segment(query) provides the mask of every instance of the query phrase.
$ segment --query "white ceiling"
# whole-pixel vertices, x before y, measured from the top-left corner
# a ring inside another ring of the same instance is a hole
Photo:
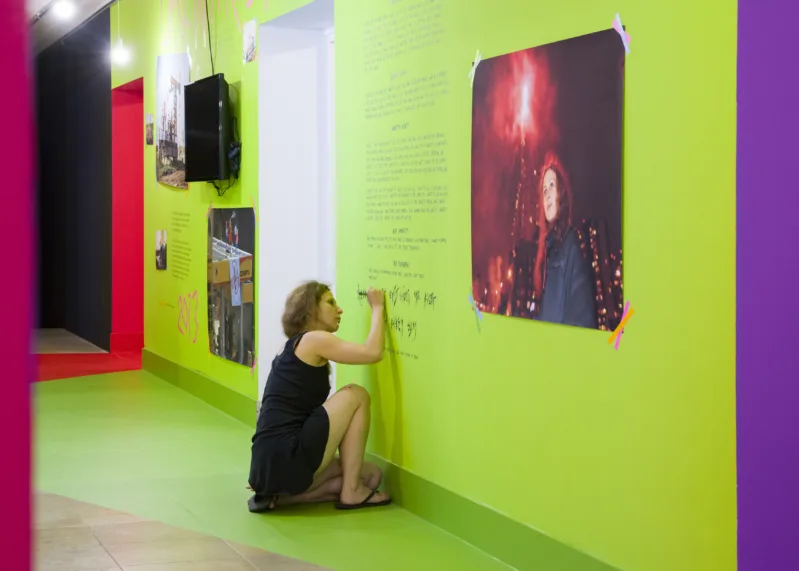
[[[69,0],[75,5],[75,12],[70,20],[64,21],[60,19],[51,10],[45,13],[42,18],[30,25],[31,47],[34,55],[37,55],[59,40],[109,4],[112,0]],[[27,0],[27,11],[30,23],[38,12],[53,4],[55,0]]]

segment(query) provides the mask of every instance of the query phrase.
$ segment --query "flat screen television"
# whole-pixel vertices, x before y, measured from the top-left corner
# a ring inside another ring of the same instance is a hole
[[[224,77],[221,73],[197,81],[186,86],[184,91],[186,147],[185,151],[186,169],[186,182],[201,182],[227,180],[230,176],[230,168],[228,153],[232,137],[231,128],[232,121],[229,94],[229,86]]]

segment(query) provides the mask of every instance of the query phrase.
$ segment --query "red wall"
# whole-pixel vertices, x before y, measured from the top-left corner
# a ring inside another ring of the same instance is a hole
[[[139,79],[112,90],[112,309],[111,352],[141,350],[143,342],[144,226],[143,168],[144,160],[144,135],[143,80]]]
[[[31,98],[28,23],[24,0],[1,0],[0,5],[0,22],[4,23],[0,40],[5,88],[0,90],[0,109],[4,110],[3,135],[0,139],[0,152],[12,176],[6,180],[3,202],[4,211],[10,214],[4,222],[4,235],[13,239],[13,279],[8,279],[4,285],[4,298],[12,301],[4,305],[0,341],[3,371],[3,396],[0,400],[0,448],[5,468],[0,471],[0,489],[3,493],[3,521],[0,533],[0,552],[2,556],[2,569],[30,569],[31,554],[30,531],[30,405],[32,360],[29,354],[33,316],[34,269],[36,255],[34,233],[34,195]]]

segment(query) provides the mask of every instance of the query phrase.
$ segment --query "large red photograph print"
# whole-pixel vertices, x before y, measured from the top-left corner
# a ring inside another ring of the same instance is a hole
[[[615,31],[609,30],[482,60],[474,76],[472,128],[472,288],[475,301],[483,312],[547,322],[613,331],[623,314],[622,249],[622,163],[624,79],[624,47]]]

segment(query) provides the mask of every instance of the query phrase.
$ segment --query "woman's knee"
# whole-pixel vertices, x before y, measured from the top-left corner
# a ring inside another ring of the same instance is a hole
[[[348,395],[348,397],[358,401],[361,403],[370,404],[370,396],[367,390],[360,385],[354,384],[348,384],[343,387],[338,391],[343,394]]]
[[[329,441],[330,448],[325,453],[331,457],[336,450],[331,446],[338,446],[355,414],[359,410],[370,406],[369,396],[366,390],[357,385],[348,385],[338,390],[323,406],[327,411],[331,425]]]

